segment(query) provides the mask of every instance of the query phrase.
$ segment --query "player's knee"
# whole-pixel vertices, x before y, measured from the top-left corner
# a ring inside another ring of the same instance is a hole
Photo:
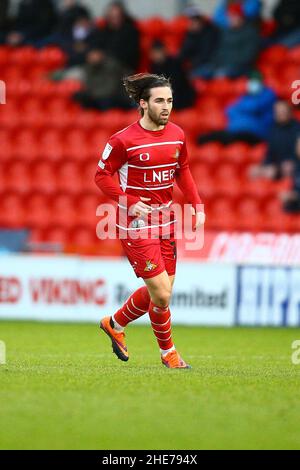
[[[161,291],[156,295],[155,302],[156,305],[162,308],[166,308],[169,306],[171,297],[171,290],[167,289],[165,289]]]

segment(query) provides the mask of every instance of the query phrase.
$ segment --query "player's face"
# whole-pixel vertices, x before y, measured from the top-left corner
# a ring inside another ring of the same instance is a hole
[[[149,117],[157,126],[163,126],[167,124],[169,119],[172,108],[173,102],[172,90],[168,87],[158,87],[151,89],[151,94],[148,102],[144,102],[145,106],[144,110],[146,114],[147,112]]]

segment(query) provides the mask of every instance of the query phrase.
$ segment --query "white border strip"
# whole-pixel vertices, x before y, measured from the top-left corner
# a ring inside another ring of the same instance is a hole
[[[125,149],[128,151],[135,150],[143,148],[158,146],[167,145],[171,145],[182,144],[182,146],[184,142],[182,141],[170,141],[168,142],[164,142],[154,143],[146,144],[138,146],[132,147]]]

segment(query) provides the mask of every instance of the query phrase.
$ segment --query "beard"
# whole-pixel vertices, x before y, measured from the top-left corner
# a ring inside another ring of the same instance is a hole
[[[159,114],[154,112],[152,108],[149,105],[148,110],[148,114],[149,118],[153,121],[156,126],[164,126],[168,123],[169,117],[169,113],[167,117],[163,117],[160,112]]]

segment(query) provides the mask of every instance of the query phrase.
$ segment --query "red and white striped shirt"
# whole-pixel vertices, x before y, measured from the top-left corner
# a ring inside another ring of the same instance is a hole
[[[112,136],[109,140],[100,159],[95,179],[97,186],[110,198],[119,202],[119,198],[126,196],[128,208],[138,202],[141,197],[150,198],[148,205],[153,205],[157,208],[161,206],[170,206],[172,202],[173,187],[176,182],[184,194],[188,203],[192,203],[193,207],[202,203],[189,169],[188,158],[184,133],[182,129],[173,123],[169,122],[162,131],[152,131],[144,129],[138,121]],[[121,228],[129,229],[134,218],[129,216],[125,227],[124,222]],[[113,175],[118,171],[119,187],[114,180]]]

